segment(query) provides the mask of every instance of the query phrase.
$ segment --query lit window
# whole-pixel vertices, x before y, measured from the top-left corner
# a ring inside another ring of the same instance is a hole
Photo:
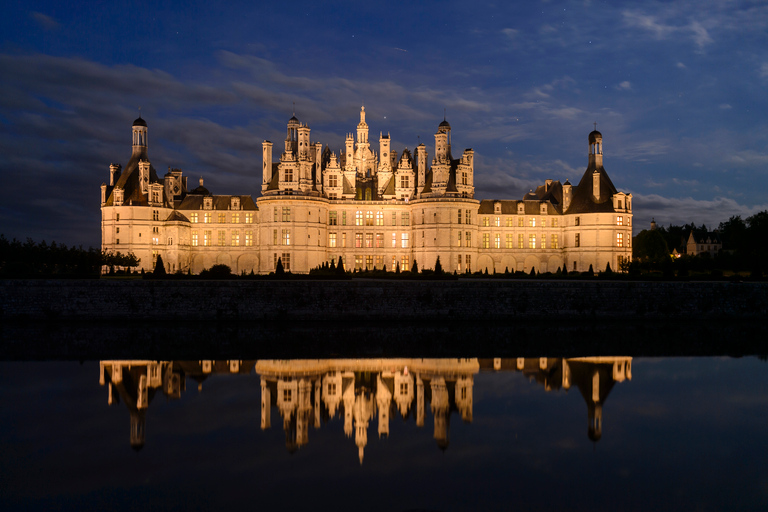
[[[365,220],[365,225],[368,226],[372,226],[374,225],[373,212],[367,210]]]
[[[253,223],[253,213],[245,213],[245,222],[246,224],[250,224]]]
[[[462,255],[458,255],[457,258],[457,269],[460,273],[462,270]]]
[[[465,224],[470,224],[471,222],[471,211],[469,210],[465,210]]]
[[[404,248],[408,248],[409,246],[409,234],[407,233],[402,233],[401,236],[401,247]]]
[[[372,255],[368,255],[365,257],[366,261],[366,268],[367,270],[371,270],[373,267],[373,257]]]
[[[519,217],[518,220],[518,227],[524,227],[524,219],[523,217]]]
[[[489,242],[490,235],[486,233],[482,235],[482,248],[486,248],[485,249],[489,248],[490,245]]]
[[[338,185],[338,176],[334,174],[330,174],[329,177],[328,182],[328,186],[331,187],[337,187]]]
[[[252,246],[253,244],[253,236],[252,231],[246,231],[245,234],[245,245],[248,246]]]
[[[191,213],[190,217],[192,223],[198,223],[198,213]]]
[[[470,255],[466,255],[466,269],[467,271],[471,271],[471,257]]]
[[[536,238],[535,234],[529,234],[528,239],[528,248],[530,249],[534,249],[536,246]]]
[[[616,238],[616,243],[617,247],[623,247],[624,243],[623,237],[623,233],[617,233]]]
[[[500,227],[501,224],[500,217],[496,216],[498,217],[495,217],[495,225],[496,227]]]
[[[226,221],[226,214],[224,213],[219,213],[218,216],[218,223],[225,223]]]
[[[373,233],[366,233],[365,238],[365,247],[368,248],[372,248],[373,246]]]
[[[291,260],[290,257],[290,253],[282,253],[282,256],[281,261],[283,265],[283,267],[285,271],[290,271]]]
[[[355,225],[358,226],[362,226],[363,224],[363,212],[361,211],[356,211],[355,218]]]
[[[460,208],[458,211],[458,224],[461,224],[462,222],[462,211]]]
[[[236,224],[240,222],[240,214],[238,213],[232,213],[232,223],[234,223]]]
[[[192,246],[198,246],[198,233],[197,231],[193,231],[192,234]]]
[[[204,216],[204,223],[211,223],[212,221],[212,214],[210,213],[205,213]]]
[[[363,256],[361,255],[355,255],[355,268],[358,270],[362,270],[363,266]]]
[[[383,219],[384,217],[383,212],[379,211],[380,212],[376,212],[376,226],[382,226],[384,225],[384,221]]]
[[[362,246],[363,234],[361,233],[356,233],[355,236],[355,247],[357,248],[361,248]]]
[[[462,246],[462,232],[460,231],[459,230],[458,235],[457,246],[460,247]]]
[[[384,266],[384,257],[382,256],[376,256],[375,267],[375,268],[380,269],[382,269]]]
[[[544,235],[542,235],[540,242],[540,248],[542,249],[546,249],[546,236]]]
[[[513,218],[511,217],[507,217],[506,222],[506,227],[513,227]]]
[[[342,247],[346,247],[347,246],[347,242],[346,241],[347,235],[346,233],[342,233]]]
[[[342,213],[342,225],[347,225],[347,213],[348,212],[344,211]]]
[[[523,249],[524,247],[524,235],[522,234],[518,234],[518,249]]]
[[[406,226],[410,225],[410,213],[408,212],[403,212],[401,215],[401,225]]]
[[[212,234],[211,230],[205,230],[204,233],[204,246],[211,246],[212,244]]]
[[[282,210],[282,221],[285,222],[290,222],[291,220],[291,212],[290,207],[283,207]]]
[[[530,219],[529,217],[529,227],[536,227],[536,219],[535,217],[531,217]]]
[[[278,243],[278,233],[276,229],[274,229],[273,232],[273,245],[277,245]]]
[[[329,212],[329,225],[333,225],[333,226],[337,225],[337,213],[336,211],[333,211]]]
[[[240,244],[240,239],[239,230],[232,230],[231,235],[231,245],[234,246],[239,246]]]
[[[397,225],[397,212],[392,212],[392,225],[395,226]]]
[[[383,248],[383,243],[384,234],[382,233],[376,233],[376,247],[379,248]]]
[[[291,245],[291,239],[290,230],[288,229],[283,229],[281,232],[282,241],[282,245],[287,246]]]
[[[514,248],[513,247],[513,236],[511,233],[507,233],[509,234],[506,234],[506,239],[505,248],[510,249]]]
[[[559,248],[558,234],[552,234],[551,237],[551,248],[555,249]]]
[[[157,237],[153,237],[152,240],[153,245],[158,245],[159,243],[159,238]]]
[[[337,234],[335,233],[329,233],[329,247],[334,248],[336,247],[337,241]]]
[[[551,226],[554,227],[558,227],[558,219],[556,218],[552,218],[551,221]]]
[[[487,217],[483,217],[482,222],[482,226],[484,227],[488,227],[489,225],[489,218]]]
[[[616,224],[619,226],[623,226],[623,216],[617,216]]]
[[[471,247],[471,232],[465,232],[465,246],[467,247]]]
[[[495,236],[495,248],[498,249],[500,248],[501,240],[500,234],[497,233]]]
[[[401,271],[408,271],[409,269],[409,256],[405,255],[401,257],[401,263],[400,265]]]
[[[225,244],[225,240],[226,232],[223,230],[219,230],[218,233],[218,246],[224,246]]]

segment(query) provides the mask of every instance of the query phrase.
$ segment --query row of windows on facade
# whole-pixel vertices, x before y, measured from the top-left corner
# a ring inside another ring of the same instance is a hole
[[[230,223],[236,224],[241,223],[241,218],[243,218],[245,223],[249,224],[253,223],[254,217],[253,213],[247,212],[241,217],[240,213],[230,213]],[[202,218],[203,223],[213,223],[214,218],[213,213],[203,213]],[[199,223],[201,218],[198,212],[190,213],[190,219],[192,223]],[[227,223],[226,218],[226,213],[218,213],[216,217],[218,223]],[[154,220],[159,220],[155,218]]]
[[[354,226],[383,226],[385,217],[384,212],[362,211],[355,211]],[[505,227],[514,227],[515,223],[514,219],[517,218],[517,227],[525,227],[526,223],[530,227],[546,227],[547,223],[545,218],[538,219],[534,217],[514,217],[510,216],[504,219]],[[347,212],[342,210],[340,218],[337,211],[329,211],[328,216],[328,225],[339,225],[339,219],[342,225],[347,225]],[[291,222],[291,214],[290,207],[282,207],[282,213],[279,208],[275,207],[273,217],[274,222],[281,220],[285,222]],[[471,210],[458,209],[457,224],[471,224]],[[482,219],[482,227],[490,227],[492,223],[497,227],[502,227],[502,216],[491,217],[485,216]],[[405,226],[410,225],[410,212],[400,212],[400,225]],[[398,226],[398,212],[391,212],[391,225]],[[624,216],[616,216],[616,226],[624,226]],[[550,227],[558,227],[559,223],[558,218],[550,218]],[[575,217],[574,226],[580,226],[580,217]],[[422,210],[421,224],[425,222],[425,211]]]
[[[202,234],[203,235],[202,242],[202,246],[212,246],[213,242],[213,234],[212,230],[204,230]],[[232,230],[230,233],[229,246],[240,246],[240,230]],[[217,246],[226,246],[227,242],[226,231],[220,229],[217,234]],[[249,247],[253,245],[253,232],[249,230],[244,232],[244,244]],[[192,238],[191,240],[192,246],[200,246],[200,240],[198,231],[192,231]]]
[[[409,255],[403,255],[399,256],[393,255],[389,258],[379,255],[354,255],[354,268],[358,270],[367,270],[384,269],[386,263],[392,263],[388,270],[394,270],[398,268],[402,271],[409,271],[412,265]],[[457,255],[457,268],[459,272],[464,272],[464,269],[471,270],[471,255]],[[330,259],[329,263],[337,264],[340,258],[343,262],[344,255],[339,255]],[[289,256],[286,252],[283,256]],[[348,263],[345,263],[345,267],[348,267]]]

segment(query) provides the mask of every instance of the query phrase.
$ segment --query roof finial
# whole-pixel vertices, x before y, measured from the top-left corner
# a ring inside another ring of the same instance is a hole
[[[594,130],[597,131],[596,125],[597,127],[597,122],[592,123],[594,124]]]
[[[293,103],[293,112],[292,114],[295,118],[295,100]]]
[[[138,107],[139,113],[139,117],[141,120],[141,106]]]
[[[447,113],[446,115],[447,110],[448,109],[444,108],[444,121],[448,120],[446,119]]]

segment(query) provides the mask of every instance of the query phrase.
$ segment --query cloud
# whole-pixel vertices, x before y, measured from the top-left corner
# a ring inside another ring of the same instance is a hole
[[[699,225],[704,223],[711,229],[716,228],[720,223],[728,220],[731,216],[739,215],[743,218],[748,217],[762,211],[768,210],[768,203],[751,206],[746,206],[738,203],[731,198],[719,197],[709,200],[700,200],[689,197],[678,198],[661,196],[656,194],[633,194],[634,228],[635,232],[648,228],[651,218],[655,218],[656,222],[661,225],[679,225],[693,222]]]
[[[622,14],[624,22],[627,26],[638,28],[647,33],[650,33],[654,39],[661,41],[671,39],[678,36],[691,39],[701,52],[708,45],[714,42],[707,29],[702,23],[696,20],[691,20],[689,23],[681,25],[675,25],[668,23],[661,18],[668,16],[674,19],[680,19],[682,13],[668,12],[663,12],[661,16],[653,16],[637,11],[625,10]]]
[[[768,62],[764,63],[763,62],[760,68],[759,73],[760,78],[764,79],[768,79]]]
[[[510,28],[505,28],[500,31],[509,39],[514,39],[518,36],[519,32],[519,30]]]
[[[688,67],[682,62],[677,62],[676,67],[677,67],[681,69],[685,69]]]
[[[46,30],[54,30],[60,28],[60,23],[53,18],[40,12],[32,11],[30,15],[35,22],[41,27]]]
[[[628,81],[623,81],[616,86],[616,89],[621,90],[631,90],[632,88],[631,83]]]
[[[722,110],[728,110],[732,109],[732,106],[730,104],[724,103],[722,104],[720,104],[718,108]]]

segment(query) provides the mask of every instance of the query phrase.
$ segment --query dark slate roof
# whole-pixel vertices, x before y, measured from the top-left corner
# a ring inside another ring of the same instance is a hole
[[[115,187],[121,187],[124,191],[124,196],[123,205],[148,205],[148,199],[146,194],[142,194],[139,185],[139,170],[138,165],[140,160],[148,160],[146,149],[142,151],[132,155],[128,163],[123,169],[121,174],[115,186],[110,190],[110,194],[106,202],[106,206],[113,206],[113,192]],[[150,183],[161,182],[153,166],[150,163]]]
[[[501,215],[508,215],[517,214],[518,208],[518,204],[524,204],[524,213],[527,215],[540,215],[540,206],[543,201],[539,199],[528,201],[506,200],[482,200],[478,210],[478,214],[495,215],[494,204],[498,202],[501,203]],[[556,215],[562,213],[551,202],[544,201],[547,206],[547,215]]]
[[[446,189],[446,193],[458,193],[456,186],[456,178],[457,170],[460,160],[451,160],[448,181]]]
[[[140,126],[147,127],[147,125],[146,121],[141,118],[141,116],[140,116],[134,121],[132,126]]]
[[[599,131],[595,130],[589,134],[589,142],[590,144],[595,142],[598,137],[602,140],[602,135]]]
[[[279,190],[279,163],[272,163],[272,179],[268,185],[267,190]]]
[[[430,193],[432,192],[431,188],[433,177],[432,169],[430,168],[427,172],[425,178],[425,183],[424,187],[422,191],[422,194],[426,193]]]
[[[247,195],[213,195],[212,210],[221,211],[225,211],[230,209],[231,201],[232,196],[240,198],[240,202],[241,210],[247,211],[257,210],[256,205],[251,196]],[[186,196],[177,207],[178,210],[201,210],[203,205],[203,200],[204,196],[192,193]]]
[[[176,221],[189,222],[189,219],[178,211],[175,210],[171,212],[171,213],[166,220],[167,221]]]
[[[614,212],[612,195],[617,193],[617,189],[613,185],[604,168],[601,166],[597,170],[600,174],[601,188],[600,192],[601,200],[598,202],[594,200],[592,193],[592,185],[593,173],[596,169],[595,164],[591,162],[577,186],[573,188],[573,194],[571,202],[566,214],[583,213]]]
[[[342,176],[343,184],[343,188],[342,193],[345,194],[351,194],[355,193],[355,189],[356,190],[346,177],[347,176]]]
[[[393,175],[389,180],[385,188],[384,187],[383,195],[394,195],[395,193],[395,176]]]

